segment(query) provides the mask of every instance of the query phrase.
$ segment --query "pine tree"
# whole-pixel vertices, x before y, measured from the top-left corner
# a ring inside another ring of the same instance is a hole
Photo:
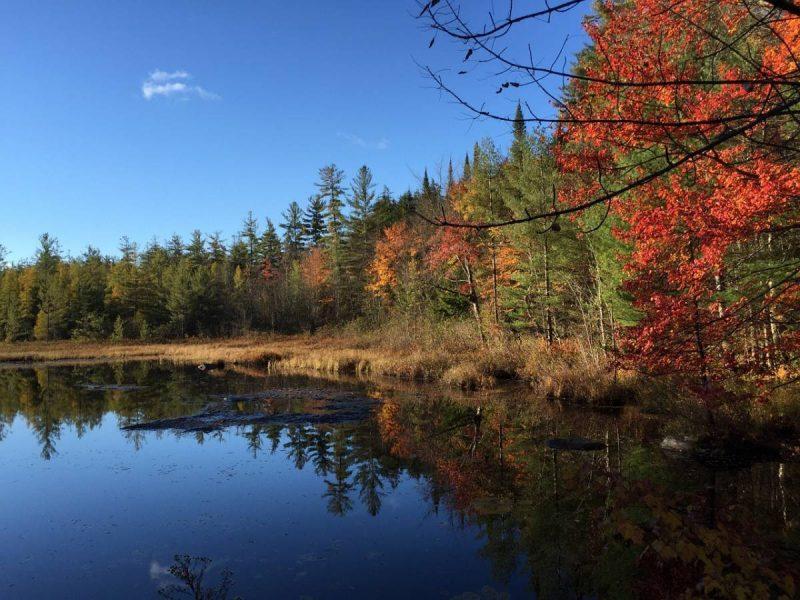
[[[277,269],[281,263],[282,255],[282,251],[281,242],[278,236],[275,226],[271,220],[267,218],[267,226],[261,238],[261,254],[263,255],[265,262],[269,264],[272,268]]]
[[[342,300],[345,292],[343,288],[344,260],[342,242],[344,231],[345,220],[342,209],[344,192],[342,186],[344,173],[333,164],[320,168],[319,175],[319,181],[316,185],[319,189],[319,195],[325,203],[326,209],[325,213],[327,233],[323,241],[330,263],[331,280],[334,299],[334,318],[339,320],[342,310]]]
[[[469,156],[470,155],[466,154],[465,155],[464,163],[462,173],[462,181],[465,182],[469,181],[471,178],[471,168]]]
[[[68,286],[67,271],[61,261],[60,248],[57,240],[46,233],[40,236],[40,247],[37,252],[35,269],[36,273],[37,287],[36,317],[33,330],[34,337],[41,340],[56,339],[63,336],[67,324],[66,320],[68,307]]]
[[[244,277],[244,270],[248,268],[248,248],[246,242],[237,236],[233,240],[230,251],[230,261],[233,266],[242,270],[242,277]]]
[[[364,164],[358,171],[351,184],[351,194],[348,200],[348,205],[350,209],[350,214],[348,219],[351,235],[354,233],[365,233],[362,228],[359,232],[358,227],[367,223],[372,212],[375,196],[372,171]]]
[[[39,275],[45,277],[54,273],[57,265],[61,261],[60,250],[60,246],[58,240],[47,233],[43,233],[39,238],[40,246],[37,250],[36,255],[36,268]]]
[[[526,158],[531,152],[530,141],[528,137],[526,125],[520,104],[518,102],[514,119],[513,130],[513,141],[510,150],[511,163],[515,169],[522,169]]]
[[[440,186],[429,178],[427,169],[425,169],[417,205],[418,209],[425,214],[432,215],[436,215],[440,214],[441,204]]]
[[[182,238],[177,234],[173,234],[167,244],[167,251],[171,260],[178,260],[183,256],[184,252],[184,244]]]
[[[310,247],[319,246],[325,235],[325,203],[321,195],[314,195],[309,198],[308,203],[303,216],[303,227],[305,240]]]
[[[450,194],[449,193],[454,183],[454,173],[453,168],[452,159],[450,159],[448,165],[448,173],[447,178],[446,193]]]
[[[202,234],[199,230],[195,229],[192,233],[190,241],[187,247],[187,255],[194,265],[203,265],[206,263],[208,256],[206,249],[206,242]]]
[[[101,319],[105,308],[104,299],[108,276],[108,268],[98,250],[90,246],[83,255],[77,275],[73,283],[75,303],[74,309],[79,318],[91,314],[97,319]]]
[[[344,191],[342,185],[344,178],[344,172],[337,168],[334,163],[321,168],[319,172],[319,181],[315,184],[319,189],[319,197],[324,201],[327,233],[326,242],[327,246],[335,246],[340,243],[345,221],[342,210],[344,205]]]
[[[384,186],[379,196],[376,201],[372,212],[371,225],[371,229],[378,234],[387,226],[404,216],[403,210],[399,203],[394,200],[388,187]]]
[[[279,224],[279,227],[284,230],[283,241],[283,250],[287,257],[290,261],[295,260],[299,257],[303,249],[303,235],[302,212],[298,203],[294,201],[290,203],[287,210],[282,213],[283,222]]]
[[[372,237],[371,225],[375,198],[373,176],[369,168],[365,164],[358,171],[351,184],[351,194],[348,199],[348,204],[350,212],[347,222],[347,236],[346,263],[351,282],[350,297],[354,300],[353,304],[358,308],[367,281],[366,268],[371,259]]]
[[[222,240],[220,232],[214,232],[209,237],[208,243],[209,245],[209,252],[210,258],[213,263],[224,263],[227,257],[227,249],[223,240]]]
[[[252,211],[249,211],[247,217],[244,221],[242,230],[239,235],[240,238],[245,245],[247,250],[247,265],[250,269],[251,273],[255,270],[259,263],[258,252],[257,254],[259,240],[258,225],[257,221],[254,217]]]

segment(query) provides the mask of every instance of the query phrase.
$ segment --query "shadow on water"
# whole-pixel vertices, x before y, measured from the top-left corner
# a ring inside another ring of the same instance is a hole
[[[794,597],[800,553],[800,469],[797,463],[763,462],[736,469],[714,469],[664,453],[659,446],[666,427],[677,426],[664,415],[646,415],[631,407],[611,411],[569,410],[527,398],[521,390],[469,396],[409,385],[399,390],[304,378],[269,378],[230,372],[204,373],[143,363],[123,366],[0,371],[0,446],[17,418],[36,435],[42,460],[56,461],[60,437],[66,431],[79,439],[113,413],[120,428],[151,422],[174,423],[232,395],[237,412],[283,418],[205,430],[133,428],[122,432],[134,451],[166,435],[194,439],[199,444],[235,436],[245,441],[250,458],[280,454],[295,470],[309,470],[323,483],[321,500],[329,515],[342,518],[358,508],[376,518],[403,478],[416,480],[419,498],[428,512],[478,536],[478,557],[489,565],[491,574],[483,597],[501,597],[512,581],[524,580],[525,592],[542,598],[659,597],[706,595],[713,597]],[[210,559],[178,555],[169,572],[181,582],[160,590],[167,597],[226,598],[232,586],[231,571],[222,571],[213,586],[205,581]],[[325,412],[319,390],[329,395],[356,394],[374,399],[363,418],[337,421],[285,417]],[[265,395],[267,387],[298,392]]]

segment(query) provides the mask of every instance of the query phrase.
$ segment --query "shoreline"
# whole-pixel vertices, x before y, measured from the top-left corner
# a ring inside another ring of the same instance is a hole
[[[448,348],[438,344],[392,346],[378,335],[325,333],[314,335],[258,335],[212,340],[193,339],[168,343],[157,343],[52,341],[7,343],[0,344],[0,369],[82,365],[120,362],[165,361],[183,365],[223,363],[227,365],[263,365],[276,374],[308,373],[401,379],[432,383],[468,390],[491,389],[506,383],[526,383],[546,396],[606,403],[611,399],[634,395],[633,382],[621,385],[611,383],[611,375],[596,361],[576,361],[576,349],[567,345],[553,349],[545,349],[538,340],[530,340],[527,348],[512,347],[500,339],[489,348],[479,347]]]

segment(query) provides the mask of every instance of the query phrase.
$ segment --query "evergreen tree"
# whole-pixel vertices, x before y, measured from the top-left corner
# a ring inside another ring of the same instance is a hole
[[[342,186],[344,173],[333,164],[320,168],[319,175],[319,181],[316,185],[319,189],[319,195],[325,203],[325,210],[327,234],[323,240],[330,263],[330,273],[334,302],[334,318],[339,320],[342,310],[342,300],[345,293],[343,278],[345,268],[342,244],[342,239],[344,232],[345,218],[342,210],[344,192]]]
[[[342,186],[344,178],[344,172],[337,168],[335,164],[331,164],[319,169],[319,181],[315,184],[319,189],[319,197],[324,203],[327,234],[325,243],[330,246],[337,246],[340,242],[344,227],[345,219],[342,211],[344,204],[344,191]]]
[[[60,246],[58,240],[47,233],[40,235],[39,241],[40,245],[36,253],[36,268],[37,272],[40,276],[45,277],[53,274],[58,264],[61,260],[60,251]]]
[[[34,328],[34,337],[38,340],[51,340],[64,338],[68,329],[68,313],[70,304],[69,291],[69,267],[61,263],[52,275],[48,277],[46,285],[40,288],[40,305]]]
[[[449,193],[454,183],[454,173],[453,168],[452,159],[450,159],[448,165],[448,173],[447,178],[446,193],[450,194]]]
[[[23,332],[22,328],[20,304],[21,291],[19,277],[19,273],[17,269],[6,269],[2,274],[2,280],[0,280],[0,340],[11,341],[15,341],[21,338]]]
[[[462,181],[466,182],[471,179],[471,168],[469,156],[467,153],[465,156],[462,173]]]
[[[168,253],[171,260],[176,260],[180,259],[183,255],[185,250],[183,241],[181,237],[177,234],[173,234],[167,244],[166,248]]]
[[[82,257],[79,269],[73,282],[74,288],[74,311],[78,317],[90,315],[101,322],[105,306],[104,298],[108,275],[108,268],[99,251],[90,245]]]
[[[27,267],[22,270],[19,279],[19,310],[17,324],[16,328],[17,332],[16,339],[30,339],[33,334],[33,330],[36,318],[39,311],[39,297],[40,299],[37,271],[36,267]]]
[[[388,187],[384,186],[380,194],[375,203],[371,219],[371,230],[378,234],[386,227],[405,216],[403,209],[399,203],[395,201]]]
[[[309,246],[318,246],[324,238],[326,230],[325,225],[325,203],[321,195],[314,195],[309,198],[308,205],[305,210],[303,218],[303,227],[305,240]]]
[[[526,125],[520,104],[518,102],[514,119],[513,130],[513,139],[510,151],[510,155],[512,167],[518,170],[523,168],[525,160],[529,155],[531,150],[530,141],[528,137]]]
[[[279,226],[284,230],[283,241],[283,250],[287,257],[290,261],[295,260],[299,257],[303,249],[303,235],[302,212],[298,203],[294,201],[290,203],[287,210],[282,213],[283,221]]]
[[[251,273],[255,271],[260,261],[258,255],[259,240],[258,225],[257,221],[253,215],[252,211],[249,211],[246,219],[244,220],[242,230],[238,236],[245,245],[247,252],[247,264]]]
[[[419,197],[416,204],[418,209],[424,214],[431,215],[439,215],[441,208],[441,193],[440,186],[429,178],[427,169],[425,169],[420,191]]]
[[[190,241],[187,247],[187,255],[194,265],[203,265],[207,262],[208,255],[206,251],[206,242],[201,232],[197,229],[192,232]]]
[[[212,262],[217,263],[224,263],[227,257],[227,248],[222,238],[220,232],[214,232],[209,237],[208,243],[209,245],[209,255]]]
[[[375,198],[373,178],[371,170],[364,164],[358,171],[351,184],[351,194],[348,199],[348,205],[350,209],[348,221],[348,225],[350,229],[350,235],[360,233],[364,234],[363,225],[367,223],[372,212]],[[359,232],[359,227],[363,228]]]
[[[125,338],[124,331],[124,324],[123,320],[121,316],[117,316],[115,320],[111,336],[111,341],[121,341]]]
[[[356,308],[360,305],[367,279],[366,274],[366,269],[371,259],[371,250],[373,246],[373,233],[371,229],[375,195],[374,191],[373,176],[369,168],[365,164],[358,171],[351,184],[351,194],[348,199],[348,204],[350,212],[347,222],[347,237],[346,262],[351,284],[350,296]]]
[[[239,268],[242,272],[242,277],[244,277],[244,270],[248,268],[248,248],[246,242],[237,236],[234,239],[231,246],[230,255],[230,261],[234,268]]]
[[[267,225],[261,239],[261,252],[265,260],[272,268],[277,269],[281,263],[282,255],[282,251],[281,242],[279,238],[275,227],[271,220],[267,218]]]

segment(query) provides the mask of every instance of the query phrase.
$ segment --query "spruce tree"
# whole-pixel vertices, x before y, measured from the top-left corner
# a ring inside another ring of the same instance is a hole
[[[184,252],[184,244],[182,238],[177,234],[173,234],[167,244],[166,248],[168,253],[171,260],[178,260],[183,256]]]
[[[206,250],[206,242],[202,234],[199,230],[195,229],[192,233],[190,241],[187,247],[187,255],[194,265],[203,265],[206,263],[208,256]]]
[[[429,178],[427,169],[425,169],[417,205],[418,209],[425,214],[430,215],[438,215],[440,211],[441,198],[440,193],[440,186]]]
[[[510,151],[510,155],[512,167],[516,169],[522,169],[526,159],[530,154],[531,150],[530,141],[528,137],[526,125],[520,104],[518,102],[514,119],[513,130],[513,139]]]
[[[40,245],[36,253],[36,268],[39,275],[45,277],[54,273],[57,266],[61,259],[60,252],[60,246],[58,240],[47,233],[40,235],[39,241]]]
[[[90,246],[82,256],[81,264],[74,282],[75,311],[79,318],[84,316],[91,315],[97,319],[101,318],[105,308],[104,304],[105,290],[107,285],[108,267],[97,249]]]
[[[236,268],[242,270],[242,277],[245,276],[243,271],[248,268],[248,247],[245,241],[238,236],[233,239],[230,251],[230,263]]]
[[[252,211],[249,211],[246,219],[244,220],[242,230],[239,235],[240,239],[244,242],[247,250],[247,264],[251,271],[257,267],[259,261],[257,253],[259,237],[257,220],[254,217]]]
[[[452,159],[450,159],[448,165],[448,170],[446,192],[448,195],[454,183],[454,173],[453,168]]]
[[[309,198],[308,203],[303,216],[303,232],[306,243],[311,247],[318,246],[324,238],[326,230],[325,223],[325,202],[321,195],[314,195]]]
[[[376,201],[372,212],[371,225],[372,230],[379,234],[383,229],[403,216],[402,209],[398,202],[393,199],[391,192],[387,186],[384,186],[379,196]]]
[[[278,226],[284,230],[283,241],[283,250],[289,260],[296,260],[300,255],[303,249],[303,235],[302,212],[298,203],[294,201],[290,203],[287,210],[282,213],[283,222]]]
[[[267,218],[267,226],[261,238],[261,252],[266,262],[273,268],[278,268],[281,262],[282,254],[281,242],[273,222]]]
[[[215,232],[210,235],[208,240],[209,250],[209,255],[212,262],[220,264],[225,262],[227,255],[227,249],[225,243],[221,237],[221,232]]]

